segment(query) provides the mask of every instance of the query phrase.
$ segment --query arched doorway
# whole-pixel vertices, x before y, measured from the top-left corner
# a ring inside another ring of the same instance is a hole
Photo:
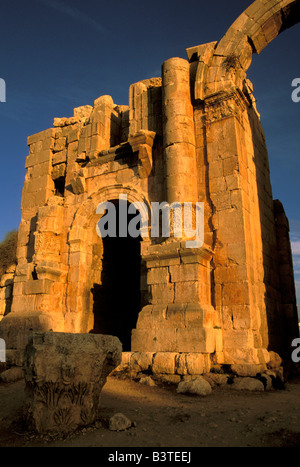
[[[103,243],[103,249],[101,279],[101,283],[94,283],[92,288],[93,302],[94,327],[92,332],[117,336],[123,344],[123,351],[129,351],[131,344],[131,331],[136,325],[138,315],[141,305],[141,292],[140,288],[141,266],[140,244],[141,240],[141,236],[132,237],[128,231],[128,226],[133,217],[139,222],[140,215],[137,211],[135,214],[128,214],[129,202],[122,200],[113,200],[112,202],[115,208],[116,222],[115,236],[105,235],[101,231],[101,240]],[[120,230],[120,211],[126,209],[126,226],[122,225],[122,233]]]
[[[96,228],[100,219],[98,207],[109,200],[117,200],[116,209],[118,211],[118,201],[126,199],[133,206],[144,207],[149,211],[149,200],[133,186],[123,184],[104,187],[90,195],[76,212],[68,237],[69,253],[69,268],[66,280],[66,303],[65,332],[87,333],[92,332],[119,335],[123,344],[123,350],[130,350],[130,339],[131,331],[135,326],[138,313],[148,299],[145,262],[140,257],[141,238],[111,238],[111,245],[108,239],[102,238]],[[116,295],[121,297],[118,316],[117,297],[113,297],[109,307],[109,293]],[[104,291],[107,283],[111,283],[111,290]],[[123,333],[122,326],[125,322],[125,329]],[[128,225],[131,218],[128,214]],[[142,265],[138,272],[138,264]],[[139,218],[137,217],[137,231]],[[141,304],[138,303],[141,295]],[[126,290],[122,295],[121,290]]]

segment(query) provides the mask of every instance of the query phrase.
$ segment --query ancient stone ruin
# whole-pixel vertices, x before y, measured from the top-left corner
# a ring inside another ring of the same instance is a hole
[[[26,160],[26,175],[22,198],[22,218],[19,230],[17,267],[7,289],[2,281],[0,337],[6,341],[8,365],[20,365],[31,331],[63,333],[102,334],[117,336],[123,344],[124,358],[134,366],[139,358],[140,366],[167,375],[198,374],[208,372],[212,364],[240,366],[246,376],[269,362],[271,350],[288,359],[291,353],[291,339],[298,336],[298,323],[288,221],[281,202],[272,198],[267,148],[251,84],[246,75],[254,53],[259,54],[276,36],[300,20],[300,0],[256,0],[232,25],[221,41],[187,48],[187,59],[172,58],[163,63],[161,75],[132,84],[129,89],[129,106],[116,105],[110,96],[98,97],[93,104],[77,108],[71,118],[54,118],[54,127],[28,137],[29,154]],[[192,224],[197,223],[196,203],[204,203],[204,241],[191,247],[186,242],[192,238],[184,228],[181,237],[175,234],[179,222],[171,209],[170,236],[153,236],[150,208],[155,203],[177,204],[192,203]],[[143,219],[142,207],[148,210],[149,224],[142,227],[149,235],[130,236],[102,237],[96,227],[103,213],[98,206],[111,201],[118,215],[122,203],[140,208],[140,223]],[[9,302],[10,312],[5,314],[5,301]]]

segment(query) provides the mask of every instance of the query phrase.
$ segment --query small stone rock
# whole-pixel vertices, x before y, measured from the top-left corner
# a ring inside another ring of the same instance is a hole
[[[155,375],[156,379],[158,379],[160,382],[170,384],[179,384],[181,380],[181,377],[178,375],[170,375],[162,374],[160,375]]]
[[[149,376],[147,377],[142,377],[139,381],[139,383],[149,386],[156,386],[156,384],[154,380]]]
[[[235,378],[232,387],[237,390],[256,391],[264,391],[264,386],[262,382],[255,378],[247,377],[242,377],[238,378]]]
[[[218,428],[218,424],[217,424],[213,422],[209,424],[209,427],[212,428]]]
[[[210,385],[204,378],[200,377],[190,381],[183,381],[178,385],[177,390],[178,393],[187,394],[194,394],[202,396],[205,396],[211,394],[212,390],[211,386]]]
[[[272,351],[269,352],[270,360],[267,365],[269,369],[273,369],[278,368],[280,367],[282,363],[282,359],[281,358],[276,352]]]
[[[272,377],[265,373],[263,374],[262,374],[260,379],[263,383],[265,387],[265,390],[269,391],[273,389]]]
[[[114,431],[123,431],[131,427],[132,423],[125,415],[121,413],[116,414],[110,418],[109,423],[109,430]]]
[[[211,373],[207,373],[203,375],[203,378],[208,381],[211,386],[211,387],[224,385],[227,384],[228,380],[228,376],[224,374]]]
[[[7,383],[15,382],[24,378],[24,373],[22,368],[20,367],[13,367],[9,369],[4,371],[0,374],[0,381]]]

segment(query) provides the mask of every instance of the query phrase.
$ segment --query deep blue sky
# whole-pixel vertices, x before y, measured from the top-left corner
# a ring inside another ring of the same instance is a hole
[[[167,59],[176,56],[186,58],[186,48],[208,42],[220,40],[235,19],[251,4],[251,0],[217,0],[209,2],[198,0],[152,0],[148,2],[133,0],[84,0],[1,0],[0,13],[0,78],[5,80],[7,88],[7,103],[0,103],[0,153],[1,160],[0,183],[0,242],[6,232],[18,227],[20,220],[20,202],[25,173],[24,165],[28,150],[26,142],[27,136],[51,127],[54,117],[69,117],[73,115],[73,108],[81,105],[92,104],[98,96],[110,94],[116,104],[128,104],[128,89],[130,84],[140,80],[160,75],[161,64]],[[300,76],[299,55],[300,24],[277,37],[259,56],[255,56],[248,75],[254,84],[254,92],[266,135],[269,151],[273,196],[283,202],[290,221],[297,286],[300,291],[300,249],[299,174],[300,170],[299,147],[300,140],[299,129],[300,104],[293,103],[291,99],[291,81]]]

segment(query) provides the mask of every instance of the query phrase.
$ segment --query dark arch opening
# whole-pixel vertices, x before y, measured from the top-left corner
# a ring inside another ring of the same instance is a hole
[[[103,245],[102,271],[101,274],[101,284],[94,284],[92,289],[93,299],[94,327],[93,332],[98,333],[117,336],[120,340],[123,346],[123,351],[129,351],[131,347],[131,331],[136,325],[137,319],[141,304],[140,278],[141,272],[141,260],[140,249],[141,235],[134,238],[129,235],[128,228],[130,222],[134,217],[140,222],[140,215],[138,211],[134,214],[127,214],[127,236],[123,237],[119,235],[119,230],[120,200],[113,200],[112,202],[116,209],[116,237],[108,236],[102,237]],[[122,205],[121,209],[126,208],[128,213],[129,202],[121,201]],[[139,222],[136,227],[139,229]]]

